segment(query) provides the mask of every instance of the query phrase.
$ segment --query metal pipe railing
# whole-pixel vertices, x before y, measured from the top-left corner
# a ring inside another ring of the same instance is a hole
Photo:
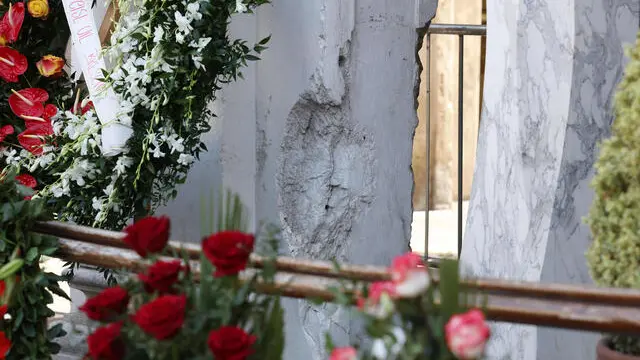
[[[463,239],[463,162],[464,136],[463,130],[464,118],[464,36],[486,36],[486,25],[439,24],[431,24],[427,30],[426,41],[427,52],[425,69],[426,73],[426,132],[426,160],[427,164],[426,169],[426,179],[427,183],[426,190],[425,235],[425,257],[432,263],[436,263],[435,259],[429,259],[429,242],[430,178],[430,117],[430,60],[431,34],[448,35],[457,35],[459,39],[458,54],[458,130],[457,138],[458,145],[457,172],[457,189],[458,193],[457,206],[457,256],[460,257]]]

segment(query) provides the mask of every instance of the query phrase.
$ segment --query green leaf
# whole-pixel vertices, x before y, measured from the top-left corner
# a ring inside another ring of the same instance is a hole
[[[47,339],[52,340],[59,337],[66,335],[66,331],[64,331],[62,322],[50,328],[47,332]]]
[[[460,285],[458,263],[456,260],[443,260],[440,266],[439,272],[440,276],[439,286],[443,321],[446,322],[453,315],[460,311],[459,303],[461,294],[460,291]]]
[[[58,284],[48,285],[47,289],[56,295],[61,297],[67,300],[71,301],[71,298],[60,288]]]
[[[38,249],[35,247],[31,247],[27,252],[25,256],[25,259],[27,263],[32,263],[38,256]]]
[[[259,42],[260,45],[264,45],[268,43],[270,41],[271,37],[271,35],[270,35],[266,37]]]

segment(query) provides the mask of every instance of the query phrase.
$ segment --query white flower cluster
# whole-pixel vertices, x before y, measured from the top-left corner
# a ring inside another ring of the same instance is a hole
[[[180,137],[169,127],[164,127],[160,129],[161,136],[156,135],[158,134],[152,133],[147,135],[150,145],[151,143],[150,154],[155,158],[161,158],[165,156],[167,152],[171,154],[175,153],[179,154],[177,162],[181,165],[188,166],[192,163],[194,159],[193,156],[185,153],[184,139]]]

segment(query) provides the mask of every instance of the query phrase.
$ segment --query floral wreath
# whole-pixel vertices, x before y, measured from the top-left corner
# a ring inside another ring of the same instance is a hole
[[[101,123],[93,103],[82,89],[84,84],[72,81],[75,76],[65,73],[64,53],[70,34],[63,7],[63,0],[29,0],[0,6],[0,11],[5,10],[0,26],[0,114],[0,167],[12,168],[19,172],[22,184],[37,191],[35,197],[45,198],[58,219],[119,231],[132,217],[145,215],[177,195],[176,185],[183,183],[192,164],[206,148],[200,137],[211,129],[209,121],[215,116],[208,107],[223,84],[241,77],[240,69],[265,49],[268,37],[251,47],[241,40],[230,40],[227,29],[233,13],[250,11],[269,0],[118,0],[117,8],[122,15],[116,24],[103,57],[112,65],[100,78],[120,103],[115,123],[131,128],[132,133],[119,153],[114,156],[105,155],[102,143],[105,124]]]

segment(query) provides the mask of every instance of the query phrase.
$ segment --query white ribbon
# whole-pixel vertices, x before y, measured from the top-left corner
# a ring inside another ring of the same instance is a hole
[[[91,6],[92,0],[63,0],[64,9],[71,32],[72,47],[81,69],[99,120],[103,126],[101,135],[103,155],[108,156],[116,155],[122,152],[127,141],[134,131],[129,127],[117,122],[117,114],[120,108],[116,95],[110,87],[97,79],[104,77],[101,70],[106,68],[101,52],[101,45]]]

